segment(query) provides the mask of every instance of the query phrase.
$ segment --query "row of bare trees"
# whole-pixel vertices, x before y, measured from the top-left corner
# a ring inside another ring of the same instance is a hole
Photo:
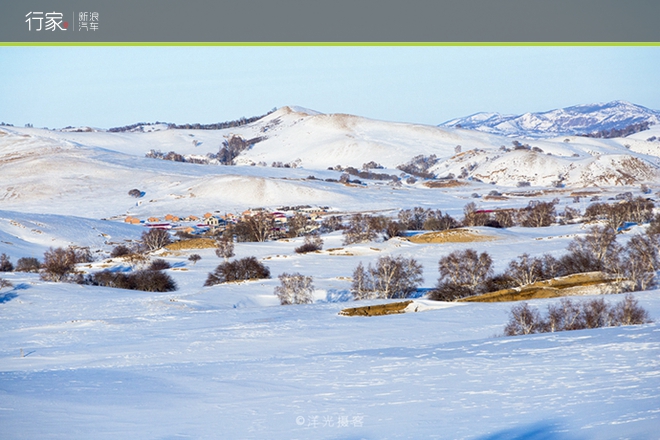
[[[568,253],[557,259],[549,253],[536,258],[525,253],[510,262],[503,274],[493,275],[492,258],[486,251],[479,254],[474,250],[455,251],[440,259],[439,266],[440,276],[436,287],[429,296],[433,299],[446,301],[512,287],[520,287],[540,281],[573,274],[598,271],[603,272],[613,277],[616,287],[621,291],[635,291],[646,290],[654,286],[656,273],[660,268],[660,233],[656,232],[655,226],[648,229],[648,233],[632,235],[625,244],[618,243],[615,231],[607,225],[592,227],[586,236],[575,237],[568,247]]]
[[[506,326],[504,332],[506,336],[511,336],[550,332],[577,330],[626,325],[636,325],[651,322],[648,312],[640,306],[636,298],[631,294],[627,294],[623,300],[613,305],[609,305],[603,298],[593,299],[581,302],[575,302],[567,298],[562,298],[559,303],[548,304],[546,316],[542,316],[540,312],[525,302],[513,306],[510,312],[509,321]]]

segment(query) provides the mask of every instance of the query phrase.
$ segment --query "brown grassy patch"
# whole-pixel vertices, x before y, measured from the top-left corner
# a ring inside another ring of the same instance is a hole
[[[549,298],[597,293],[605,293],[613,290],[613,279],[602,272],[590,272],[588,273],[575,274],[555,279],[542,281],[518,288],[505,289],[476,296],[459,299],[458,301],[467,302],[498,302],[519,301],[543,298]]]
[[[178,241],[170,244],[165,247],[169,250],[176,250],[197,249],[201,249],[214,248],[217,246],[215,240],[208,238],[193,238],[195,239],[190,239]]]
[[[384,304],[344,309],[338,313],[344,316],[378,316],[403,313],[404,309],[414,301],[408,300],[404,301]]]
[[[453,179],[447,180],[437,180],[424,182],[423,185],[429,188],[450,188],[454,187],[467,186],[468,184],[467,182],[463,182]]]
[[[460,229],[452,229],[441,231],[419,234],[408,238],[408,241],[418,244],[443,243],[453,243],[476,242],[491,241],[496,240],[496,237],[477,233],[477,232],[466,229],[458,228]]]

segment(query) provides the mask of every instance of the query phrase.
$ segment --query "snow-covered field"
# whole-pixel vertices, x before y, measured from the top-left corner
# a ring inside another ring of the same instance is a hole
[[[656,324],[515,337],[502,337],[511,303],[434,303],[418,297],[421,312],[377,317],[348,317],[337,314],[343,308],[380,302],[353,302],[349,290],[352,272],[359,262],[369,263],[386,254],[416,258],[423,266],[424,288],[433,288],[438,277],[438,259],[454,250],[472,248],[492,254],[496,273],[521,253],[561,255],[574,237],[585,233],[585,224],[541,228],[473,229],[494,239],[477,243],[415,244],[398,238],[344,246],[341,233],[324,234],[324,251],[302,255],[293,252],[303,238],[236,245],[236,257],[255,256],[270,268],[273,279],[203,287],[206,276],[221,261],[210,248],[157,254],[173,265],[167,271],[180,287],[176,292],[154,293],[41,281],[36,274],[0,273],[15,286],[0,290],[0,439],[217,439],[424,439],[660,439],[660,290],[635,293]],[[138,239],[145,228],[122,222],[127,214],[139,217],[236,212],[252,207],[304,204],[329,206],[332,212],[376,212],[389,215],[414,206],[438,209],[460,218],[464,204],[473,201],[482,209],[525,206],[530,200],[559,198],[559,212],[567,205],[584,210],[593,194],[605,199],[628,190],[639,196],[641,182],[659,190],[657,142],[646,141],[651,131],[624,139],[557,138],[532,141],[549,154],[499,150],[512,139],[466,130],[386,123],[345,115],[323,115],[288,107],[255,124],[226,131],[158,130],[147,133],[76,132],[0,127],[0,251],[15,261],[21,257],[41,257],[50,246],[89,246],[98,261],[78,268],[86,273],[123,263],[107,260],[108,252],[119,243]],[[356,166],[375,159],[390,173],[417,154],[438,155],[435,172],[459,174],[462,166],[484,182],[466,178],[464,187],[429,188],[419,183],[395,185],[378,181],[349,186],[323,180],[341,175],[327,166]],[[144,158],[150,148],[187,154],[214,152],[232,132],[250,138],[267,132],[270,137],[239,156],[239,166],[196,165]],[[283,271],[313,276],[315,302],[309,305],[281,306],[273,292]],[[619,168],[631,157],[643,165],[627,187],[613,184],[631,170]],[[301,159],[299,168],[252,167],[249,162],[293,161]],[[564,188],[548,188],[547,182],[564,173]],[[140,200],[126,194],[133,187],[146,193]],[[557,299],[530,301],[542,310]],[[645,227],[637,226],[622,234],[622,242]],[[484,197],[495,189],[506,196],[497,200]],[[532,187],[516,188],[518,180],[532,181]],[[194,265],[187,259],[193,252],[203,257]],[[622,297],[608,294],[607,302],[618,302]],[[587,192],[578,202],[573,195]]]

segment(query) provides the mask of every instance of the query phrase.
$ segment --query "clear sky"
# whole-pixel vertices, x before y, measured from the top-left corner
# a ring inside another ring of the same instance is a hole
[[[483,111],[511,114],[549,110],[579,104],[624,100],[655,109],[660,109],[660,47],[473,47],[469,46],[399,47],[194,47],[61,47],[0,47],[0,121],[20,126],[30,122],[36,127],[89,126],[107,128],[139,122],[209,123],[260,115],[275,107],[296,105],[327,113],[346,113],[392,121],[438,124],[450,119]]]

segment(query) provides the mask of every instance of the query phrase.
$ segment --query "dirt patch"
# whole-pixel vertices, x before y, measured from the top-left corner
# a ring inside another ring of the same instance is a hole
[[[166,249],[174,251],[175,250],[198,249],[202,249],[213,248],[217,247],[215,240],[208,238],[195,238],[193,239],[183,240],[172,243],[166,246]]]
[[[493,241],[497,239],[496,237],[478,233],[478,232],[467,229],[458,228],[460,229],[452,229],[441,231],[419,234],[408,238],[408,241],[418,244],[443,243],[453,243],[474,242]]]
[[[408,300],[406,301],[398,302],[376,305],[344,309],[338,313],[344,316],[377,316],[406,313],[403,311],[414,301]]]
[[[588,273],[576,274],[550,280],[542,281],[518,288],[505,289],[476,296],[459,299],[460,302],[498,302],[521,301],[535,299],[582,295],[614,293],[618,290],[614,279],[601,272],[590,272]]]
[[[440,180],[424,182],[423,185],[429,188],[450,188],[454,187],[467,186],[468,184],[467,182],[463,182],[453,179],[448,180]]]

